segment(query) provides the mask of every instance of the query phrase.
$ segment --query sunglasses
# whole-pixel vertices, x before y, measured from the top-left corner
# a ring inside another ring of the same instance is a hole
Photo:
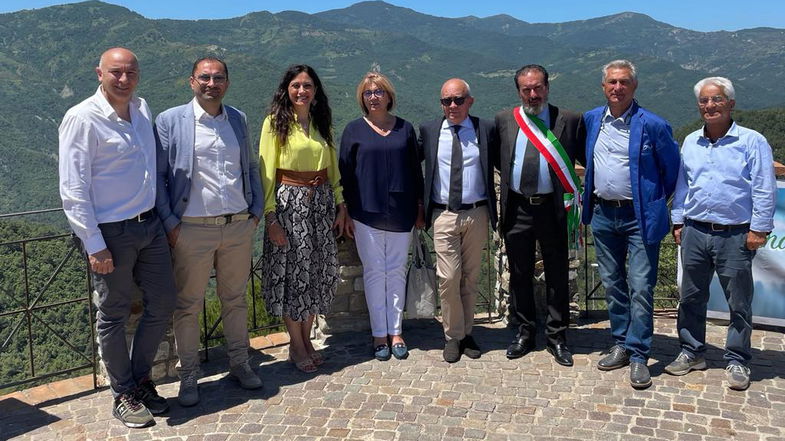
[[[448,107],[454,102],[457,106],[462,106],[468,97],[465,96],[461,97],[452,97],[442,98],[441,97],[440,102],[443,106]]]

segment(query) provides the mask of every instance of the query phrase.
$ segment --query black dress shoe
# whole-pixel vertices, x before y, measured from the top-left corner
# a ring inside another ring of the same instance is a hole
[[[554,345],[547,345],[546,349],[554,358],[557,363],[564,366],[573,366],[573,358],[572,354],[569,350],[564,343],[558,343]]]
[[[522,357],[532,351],[535,347],[534,341],[523,338],[518,338],[507,348],[506,355],[507,359],[516,359]]]
[[[443,352],[443,357],[445,361],[449,363],[453,363],[457,362],[460,358],[461,354],[460,347],[460,340],[454,339],[446,341],[445,346]]]
[[[598,361],[598,370],[607,371],[617,369],[625,366],[629,364],[629,355],[622,345],[615,345],[610,350],[607,356]]]
[[[474,359],[478,359],[481,355],[481,351],[479,347],[476,342],[471,335],[467,335],[460,343],[461,352],[468,357]]]
[[[641,362],[632,362],[630,365],[630,382],[632,387],[636,389],[645,389],[651,386],[652,382],[648,368],[646,364]]]

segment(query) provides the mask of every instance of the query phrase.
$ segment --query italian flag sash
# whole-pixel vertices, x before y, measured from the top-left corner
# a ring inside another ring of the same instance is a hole
[[[535,146],[540,153],[546,160],[555,173],[565,190],[564,197],[564,205],[567,212],[567,218],[568,238],[570,245],[577,248],[581,241],[580,230],[580,197],[582,190],[581,183],[569,158],[564,148],[556,137],[539,118],[525,113],[522,106],[513,110],[514,117],[520,128],[531,144]]]

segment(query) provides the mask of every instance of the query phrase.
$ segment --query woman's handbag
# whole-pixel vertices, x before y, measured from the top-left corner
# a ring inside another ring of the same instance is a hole
[[[406,318],[411,319],[433,318],[436,312],[437,286],[436,271],[426,244],[423,229],[414,229],[412,244],[412,258],[408,269],[406,281]]]

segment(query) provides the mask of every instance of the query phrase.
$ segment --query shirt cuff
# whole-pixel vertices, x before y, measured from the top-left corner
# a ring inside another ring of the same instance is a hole
[[[90,255],[97,253],[97,252],[107,248],[104,240],[101,234],[99,233],[89,237],[83,242],[84,246],[86,252]]]
[[[769,232],[773,231],[774,226],[773,224],[773,220],[769,219],[764,219],[752,217],[750,224],[750,230],[760,232]]]

